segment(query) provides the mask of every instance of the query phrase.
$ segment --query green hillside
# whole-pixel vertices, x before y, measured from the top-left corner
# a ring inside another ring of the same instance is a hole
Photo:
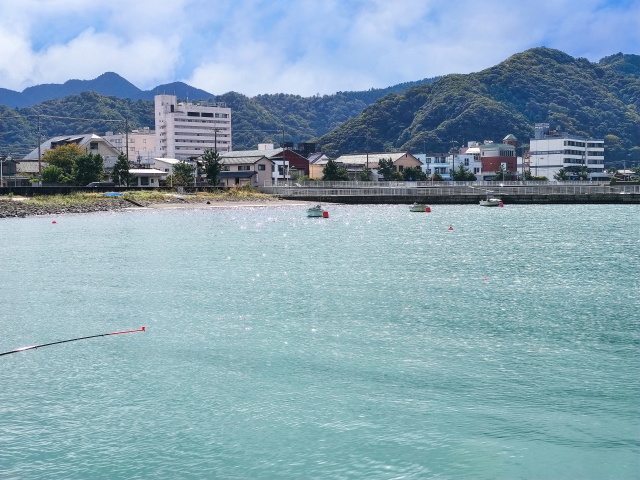
[[[610,149],[606,159],[640,161],[640,56],[616,54],[594,64],[583,58],[574,58],[562,52],[546,48],[535,48],[513,56],[496,66],[479,72],[466,75],[448,75],[431,84],[411,88],[400,94],[392,94],[378,100],[357,117],[346,122],[318,140],[324,151],[330,155],[369,149],[373,151],[409,150],[415,152],[445,152],[456,142],[458,146],[469,140],[500,140],[509,133],[514,133],[521,143],[528,144],[535,122],[547,122],[571,133],[606,139]]]
[[[226,102],[232,109],[234,150],[255,148],[259,142],[281,142],[283,127],[286,141],[301,142],[326,134],[344,122],[359,115],[371,103],[392,92],[402,92],[413,86],[431,82],[436,79],[425,79],[415,82],[409,82],[382,89],[374,89],[358,92],[339,92],[333,95],[306,97],[284,94],[260,95],[252,98],[233,92],[215,97],[211,100]],[[0,116],[16,115],[21,118],[0,118],[0,154],[11,153],[19,157],[37,146],[36,120],[27,115],[43,114],[66,117],[94,118],[120,120],[120,124],[99,120],[77,120],[41,118],[41,131],[45,137],[92,132],[100,134],[110,130],[123,130],[125,117],[129,120],[130,128],[154,127],[153,102],[144,100],[134,100],[103,96],[94,92],[87,91],[79,94],[47,101],[28,107],[13,109],[0,105]]]

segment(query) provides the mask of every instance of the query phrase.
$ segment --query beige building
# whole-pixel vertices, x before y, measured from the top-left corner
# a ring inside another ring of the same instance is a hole
[[[408,152],[389,152],[385,153],[347,154],[339,157],[334,161],[341,166],[346,167],[351,178],[355,178],[358,172],[368,168],[376,173],[379,161],[391,159],[396,167],[397,170],[401,172],[408,167],[416,167],[421,168],[422,164],[418,159]],[[322,178],[322,171],[329,159],[322,159],[312,165],[310,176],[313,178]],[[378,178],[374,173],[374,180]]]
[[[154,131],[145,126],[143,129],[131,131],[128,136],[128,143],[129,147],[128,151],[129,161],[133,163],[146,163],[151,164],[154,156],[156,156],[156,135]],[[116,133],[108,131],[103,137],[107,141],[120,152],[126,153],[127,137],[124,133]]]
[[[243,156],[241,154],[247,152],[230,152],[220,159],[224,170],[219,174],[220,183],[225,186],[243,185],[248,183],[256,187],[262,185],[267,181],[271,180],[272,172],[274,168],[274,162],[263,155]],[[232,155],[235,153],[239,155]]]

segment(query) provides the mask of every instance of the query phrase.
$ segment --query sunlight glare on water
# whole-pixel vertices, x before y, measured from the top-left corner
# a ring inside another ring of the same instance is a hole
[[[474,206],[433,206],[433,213],[410,213],[408,206],[328,206],[330,219],[306,218],[304,207],[283,207],[112,213],[56,217],[0,220],[0,350],[147,325],[147,332],[71,343],[0,357],[0,478],[141,478],[145,477],[288,478],[638,478],[640,470],[640,274],[640,217],[636,206],[591,205],[478,207]]]

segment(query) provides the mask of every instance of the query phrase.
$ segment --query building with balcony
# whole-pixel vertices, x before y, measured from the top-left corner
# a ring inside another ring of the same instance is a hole
[[[413,156],[421,162],[421,168],[428,178],[431,178],[434,174],[438,174],[445,180],[451,180],[451,156],[448,157],[446,153],[427,153],[425,154],[414,154]]]
[[[611,176],[604,173],[604,139],[594,139],[562,132],[559,127],[555,130],[550,130],[548,123],[540,123],[535,125],[535,138],[530,139],[530,166],[532,174],[536,176],[544,176],[551,180],[563,168],[571,178],[577,178],[577,174],[586,167],[588,171],[588,177],[592,180],[606,180]]]
[[[135,129],[129,132],[128,136],[124,133],[115,133],[111,131],[107,131],[103,137],[107,141],[120,152],[127,153],[127,140],[128,142],[128,153],[129,161],[133,163],[147,164],[151,164],[154,156],[156,156],[156,138],[155,131],[151,130],[146,126],[142,129]]]
[[[230,152],[232,147],[231,109],[223,103],[217,102],[179,102],[175,95],[156,95],[154,100],[155,106],[155,120],[156,156],[188,160],[201,157],[206,149],[214,149],[221,153]]]

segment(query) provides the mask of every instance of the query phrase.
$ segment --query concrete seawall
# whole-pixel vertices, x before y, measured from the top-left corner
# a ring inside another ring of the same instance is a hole
[[[409,195],[368,196],[364,195],[298,195],[292,196],[282,195],[282,199],[315,202],[352,204],[410,204],[414,203],[431,204],[479,204],[480,200],[486,199],[486,195],[444,195],[440,196],[432,195],[427,196]],[[564,194],[546,195],[542,194],[524,195],[505,195],[501,193],[500,197],[505,205],[512,204],[640,204],[640,194],[612,193],[604,194]]]

